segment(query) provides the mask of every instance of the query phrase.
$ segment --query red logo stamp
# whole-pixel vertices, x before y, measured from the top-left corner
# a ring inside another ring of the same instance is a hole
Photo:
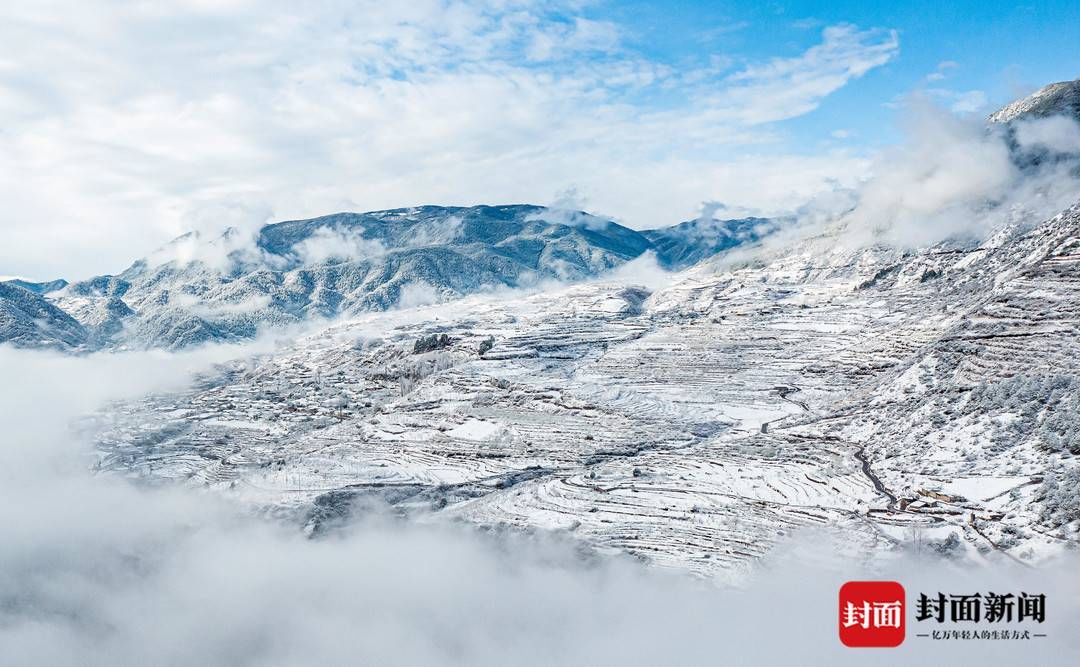
[[[894,647],[900,645],[905,637],[905,591],[900,583],[892,581],[852,581],[844,584],[839,590],[839,634],[841,642],[848,647]]]

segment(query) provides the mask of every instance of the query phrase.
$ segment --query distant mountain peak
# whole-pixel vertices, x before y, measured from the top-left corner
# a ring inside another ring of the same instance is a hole
[[[154,347],[177,348],[214,340],[238,340],[253,337],[259,328],[453,298],[494,288],[520,287],[551,280],[570,282],[597,277],[651,251],[665,268],[683,268],[768,232],[768,220],[693,221],[665,229],[636,231],[607,218],[582,211],[525,204],[462,206],[429,205],[358,213],[347,212],[265,225],[256,230],[229,230],[217,235],[192,232],[177,238],[119,274],[100,276],[67,286],[23,285],[10,295],[10,335],[31,346],[38,335],[28,311],[47,311],[65,333],[66,345]]]
[[[34,282],[19,278],[13,278],[0,281],[0,284],[6,284],[16,286],[32,292],[39,295],[42,295],[61,290],[69,284],[65,279],[57,279],[49,281],[39,282]]]
[[[676,270],[686,268],[729,249],[748,243],[753,243],[776,230],[783,221],[754,217],[738,219],[699,218],[661,229],[647,230],[642,233],[654,244],[658,259],[665,268]]]
[[[43,295],[15,284],[20,281],[0,282],[0,343],[9,343],[21,347],[48,348],[67,350],[79,348],[87,341],[87,332],[81,323],[45,299]]]
[[[1040,118],[1056,115],[1067,115],[1080,120],[1080,78],[1074,80],[1054,83],[1045,86],[1034,93],[1007,105],[991,115],[989,121],[995,123],[1009,123],[1019,119]]]

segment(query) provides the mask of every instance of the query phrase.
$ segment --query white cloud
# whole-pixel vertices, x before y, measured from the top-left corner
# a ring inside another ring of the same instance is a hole
[[[939,87],[927,87],[920,93],[934,100],[950,109],[953,113],[962,114],[984,113],[988,104],[988,98],[985,92],[981,90],[973,90],[961,91]],[[929,73],[924,79],[924,83],[941,85],[940,82],[945,81],[961,66],[956,61],[946,60],[938,63],[933,72]]]
[[[962,114],[982,113],[988,105],[988,99],[984,91],[978,90],[959,91],[937,88],[925,90],[926,95],[946,105],[953,113]]]
[[[590,214],[585,212],[589,207],[587,198],[575,187],[570,187],[558,194],[555,199],[546,205],[544,210],[529,214],[526,220],[541,220],[547,222],[572,226],[579,226],[594,230],[603,230],[611,224],[612,218]]]
[[[440,303],[443,299],[439,291],[432,285],[424,281],[415,281],[402,286],[400,291],[398,302],[398,308],[407,309]]]
[[[1061,115],[1020,121],[1016,125],[1016,139],[1022,147],[1029,148],[1051,149],[1057,152],[1068,153],[1080,153],[1080,123],[1071,118]]]
[[[1080,184],[1071,164],[1053,162],[1021,168],[1016,165],[1003,128],[988,128],[982,118],[961,116],[916,97],[906,109],[906,137],[902,143],[881,153],[872,164],[870,177],[855,188],[838,185],[830,197],[818,197],[800,211],[800,216],[819,225],[840,221],[848,230],[847,240],[858,244],[884,242],[910,248],[926,246],[950,238],[982,239],[991,231],[1008,224],[1028,225],[1047,219],[1075,202]],[[1021,147],[1048,147],[1064,152],[1080,148],[1080,123],[1061,117],[1017,123],[1016,138]]]
[[[304,265],[317,264],[333,260],[342,261],[371,258],[384,254],[387,250],[379,240],[364,238],[361,231],[348,228],[320,227],[303,240],[292,246],[292,251]]]
[[[556,23],[552,25],[540,26],[529,42],[526,52],[527,59],[535,61],[543,61],[567,57],[585,51],[614,52],[620,43],[618,29],[612,23],[595,21],[579,17],[568,23]]]
[[[973,90],[960,93],[958,93],[955,99],[950,106],[951,110],[956,113],[975,113],[984,110],[987,106],[988,101],[985,93],[980,90]]]
[[[926,76],[927,82],[940,81],[946,79],[952,70],[956,69],[960,65],[954,61],[947,60],[941,62],[936,66],[935,70]]]
[[[619,266],[602,276],[597,280],[622,283],[631,286],[643,286],[651,290],[656,290],[669,285],[676,279],[676,275],[663,269],[657,260],[655,253],[650,250],[637,257]]]
[[[452,243],[461,240],[464,221],[460,216],[449,216],[437,225],[419,225],[412,230],[407,244],[411,247],[423,247],[433,245],[440,245]]]
[[[753,125],[796,117],[814,110],[825,97],[873,69],[889,62],[899,53],[899,39],[896,31],[860,30],[848,24],[824,28],[822,43],[793,58],[777,58],[765,64],[748,67],[730,77],[731,87],[720,92],[715,98],[721,117],[727,115],[749,125]]]
[[[858,229],[875,230],[904,245],[919,246],[971,229],[975,209],[981,209],[1014,181],[1016,174],[1007,147],[999,138],[987,134],[981,124],[963,121],[943,111],[927,106],[920,106],[913,114],[908,129],[908,140],[900,146],[883,154],[876,164],[874,175],[860,191],[859,204],[849,216]]]
[[[471,0],[467,2],[246,2],[98,3],[17,1],[6,5],[0,34],[0,195],[5,201],[5,242],[0,250],[0,271],[43,277],[76,277],[121,269],[132,259],[197,225],[210,234],[198,211],[218,211],[236,202],[266,218],[295,219],[341,210],[366,210],[424,203],[462,204],[542,201],[550,193],[574,185],[588,191],[595,208],[639,228],[668,224],[688,217],[700,201],[714,198],[755,207],[786,207],[824,186],[824,177],[852,178],[866,163],[856,155],[837,153],[813,158],[779,154],[771,144],[766,158],[755,154],[754,144],[775,141],[766,124],[811,111],[826,96],[897,54],[896,34],[841,26],[824,29],[821,43],[796,56],[749,64],[730,75],[708,61],[678,70],[625,49],[618,26],[582,17],[574,0],[557,6],[532,0]],[[656,111],[650,100],[671,94],[689,100],[684,107]]]
[[[86,445],[68,431],[72,419],[106,401],[183,387],[191,373],[253,351],[241,348],[204,348],[191,354],[125,353],[72,357],[0,347],[0,366],[36,382],[0,384],[0,526],[0,642],[5,660],[17,664],[80,665],[152,664],[183,665],[393,664],[397,665],[708,664],[720,656],[732,664],[794,664],[997,663],[1069,664],[1080,607],[1075,558],[1039,569],[1007,565],[957,567],[939,562],[896,558],[872,566],[840,559],[826,541],[809,535],[760,569],[737,589],[717,587],[617,559],[583,560],[570,539],[540,534],[491,536],[452,526],[360,521],[322,539],[307,539],[299,529],[235,511],[207,494],[168,488],[139,488],[122,479],[90,475],[80,461]],[[862,578],[899,580],[907,587],[909,606],[919,592],[1027,591],[1047,594],[1046,637],[1030,641],[933,642],[917,640],[910,625],[904,646],[875,654],[844,648],[836,638],[836,594],[843,581]]]

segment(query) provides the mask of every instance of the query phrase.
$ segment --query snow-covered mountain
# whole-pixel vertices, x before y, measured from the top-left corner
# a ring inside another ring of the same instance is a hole
[[[208,341],[237,340],[252,337],[258,328],[455,298],[466,294],[505,287],[520,287],[551,280],[574,281],[594,277],[652,250],[666,266],[683,267],[735,245],[756,239],[769,230],[768,221],[758,220],[697,222],[641,233],[587,213],[523,205],[452,207],[428,206],[358,214],[346,213],[267,225],[251,236],[232,229],[218,238],[207,239],[189,233],[117,275],[98,277],[69,285],[43,285],[36,289],[86,328],[85,345],[183,347]],[[10,339],[24,345],[30,338]]]
[[[44,282],[33,282],[17,278],[1,281],[0,283],[22,288],[36,294],[43,295],[58,291],[69,285],[66,280],[60,279]]]
[[[656,292],[624,283],[593,282],[527,297],[497,299],[483,294],[442,306],[360,316],[266,356],[223,369],[186,394],[154,397],[117,409],[100,433],[101,469],[210,487],[245,503],[293,516],[316,532],[376,498],[416,517],[450,516],[484,525],[563,530],[595,549],[629,552],[648,561],[712,575],[738,575],[795,529],[838,531],[851,554],[880,556],[912,543],[959,560],[1016,559],[1034,562],[1078,540],[1080,524],[1077,412],[1080,401],[1080,206],[1025,230],[1013,226],[975,245],[942,244],[915,252],[878,247],[844,250],[830,232],[744,266],[721,270],[702,264]]]
[[[642,232],[653,245],[658,258],[663,266],[670,269],[683,269],[730,249],[757,241],[791,221],[749,217],[744,219],[722,220],[713,218],[697,219],[664,228]]]
[[[990,201],[975,210],[1002,224],[979,240],[954,238],[917,249],[851,241],[845,219],[733,259],[713,255],[731,241],[756,241],[771,225],[753,219],[640,233],[588,216],[529,207],[421,208],[273,224],[249,240],[227,235],[197,261],[148,259],[120,275],[69,286],[54,298],[98,331],[119,320],[122,336],[169,313],[211,323],[198,309],[234,305],[236,319],[272,311],[287,319],[345,312],[349,316],[269,352],[220,368],[185,391],[117,405],[94,424],[100,469],[155,483],[186,483],[213,490],[255,509],[294,519],[316,534],[373,501],[422,521],[448,517],[486,526],[562,531],[595,550],[626,552],[653,563],[705,574],[737,577],[794,532],[812,530],[837,535],[842,549],[857,557],[879,557],[913,548],[964,561],[1012,560],[1035,563],[1080,544],[1080,231],[1080,190],[1072,205],[1049,217],[1033,217],[1023,205],[1000,217]],[[650,249],[668,266],[690,265],[659,289],[640,285],[624,272],[524,295],[483,291],[484,286],[596,276]],[[143,334],[182,344],[205,337],[189,318]],[[1017,171],[1051,177],[1069,174],[1056,164],[1032,163]],[[1050,116],[1019,113],[1003,121],[1013,129]],[[429,303],[434,293],[460,297],[452,303]],[[191,257],[182,238],[167,252]]]
[[[1054,83],[1045,86],[1029,96],[1010,103],[990,116],[989,121],[996,123],[1007,123],[1021,119],[1044,118],[1059,115],[1065,115],[1080,119],[1080,79]]]
[[[1058,165],[1063,165],[1072,169],[1073,177],[1080,177],[1080,130],[1077,125],[1080,121],[1080,79],[1047,85],[1029,96],[1011,103],[988,117],[991,125],[1003,129],[1015,163],[1022,168],[1027,169]]]
[[[0,341],[23,347],[47,348],[69,350],[82,346],[87,342],[87,331],[80,323],[37,293],[19,285],[22,281],[0,282]]]

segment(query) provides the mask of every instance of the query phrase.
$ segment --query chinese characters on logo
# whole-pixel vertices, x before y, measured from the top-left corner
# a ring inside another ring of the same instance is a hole
[[[870,627],[879,628],[887,627],[898,628],[902,625],[901,615],[902,607],[902,601],[897,600],[890,602],[870,602],[864,601],[861,606],[857,605],[852,601],[848,601],[844,614],[843,627],[859,626],[865,629]]]
[[[902,644],[905,634],[905,591],[900,583],[885,581],[856,581],[846,583],[841,587],[839,596],[840,606],[839,632],[842,643],[851,647],[892,647]]]
[[[918,623],[964,624],[960,627],[935,629],[915,636],[937,640],[1025,640],[1047,636],[1033,631],[1031,624],[1042,624],[1045,620],[1046,595],[1025,592],[1002,593],[990,591],[985,593],[955,594],[938,593],[932,594],[921,593],[915,601],[913,612]],[[839,634],[842,644],[851,647],[897,647],[905,640],[905,592],[900,583],[891,581],[853,581],[842,585],[839,595]],[[971,627],[978,624],[990,627]]]
[[[916,605],[916,620],[923,621],[932,619],[942,624],[947,619],[952,622],[973,622],[977,623],[981,620],[989,623],[1012,622],[1015,618],[1018,623],[1029,619],[1042,624],[1045,619],[1045,594],[1033,595],[1023,592],[1019,595],[988,592],[985,596],[977,593],[969,595],[947,595],[940,593],[933,597],[921,594]]]

